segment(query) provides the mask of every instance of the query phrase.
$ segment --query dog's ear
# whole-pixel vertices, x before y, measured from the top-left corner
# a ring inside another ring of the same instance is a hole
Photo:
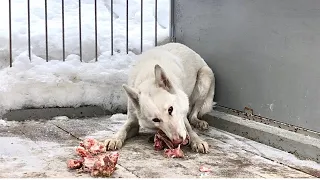
[[[138,90],[135,89],[128,86],[124,84],[122,86],[126,92],[127,95],[133,104],[136,108],[139,108],[139,94]]]
[[[155,81],[158,86],[165,89],[166,90],[171,93],[173,93],[174,92],[173,87],[171,82],[166,75],[166,74],[162,68],[157,64],[156,63],[154,71],[155,73]]]

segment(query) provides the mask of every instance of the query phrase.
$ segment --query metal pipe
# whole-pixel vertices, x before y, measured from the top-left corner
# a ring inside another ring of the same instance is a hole
[[[174,11],[175,3],[174,5],[174,0],[171,0],[170,3],[170,40],[171,42],[175,42],[175,33],[174,35],[175,30],[174,27],[175,29],[174,22],[175,24],[174,19],[175,21],[174,17],[175,13],[174,15],[175,12]]]
[[[82,63],[82,31],[81,26],[82,28],[81,23],[81,0],[79,0],[79,49],[80,53],[79,51],[80,55],[80,60]]]
[[[48,11],[47,13],[47,0],[45,0],[45,38],[46,52],[46,62],[48,62],[48,22],[47,17],[48,19],[47,15]]]
[[[157,12],[158,9],[157,4],[158,6],[157,0],[155,0],[155,37],[154,42],[155,40],[155,46],[157,46],[157,25],[158,11]]]
[[[65,61],[65,19],[64,12],[65,14],[64,9],[64,0],[62,0],[62,39],[63,53],[63,61]]]
[[[113,55],[113,47],[114,49],[113,44],[114,46],[113,42],[114,44],[113,40],[114,42],[113,37],[113,0],[111,0],[111,55]]]
[[[28,35],[28,53],[29,59],[31,62],[31,42],[30,27],[31,26],[30,23],[31,25],[30,20],[30,0],[28,0],[27,3],[27,10],[28,26],[28,33],[27,31]]]
[[[141,0],[141,25],[140,23],[141,27],[141,35],[140,44],[141,54],[143,51],[143,0]]]
[[[128,32],[128,19],[129,13],[128,9],[129,5],[127,4],[129,4],[129,0],[126,0],[126,52],[128,55],[128,48],[129,50],[128,45],[129,47],[128,42],[129,35]]]
[[[9,0],[9,53],[10,67],[12,67],[12,24],[11,20],[12,22],[11,13],[11,0]]]
[[[95,56],[97,62],[98,60],[98,47],[97,43],[98,45],[97,38],[97,0],[94,1],[95,15]]]

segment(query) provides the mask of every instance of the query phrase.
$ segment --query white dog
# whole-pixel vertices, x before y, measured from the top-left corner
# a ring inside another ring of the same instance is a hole
[[[127,109],[128,119],[119,131],[112,138],[105,141],[106,146],[108,150],[113,150],[121,148],[126,139],[130,138],[138,134],[140,126],[144,128],[155,130],[160,129],[164,132],[173,143],[180,144],[189,134],[191,147],[195,152],[208,153],[208,144],[199,137],[192,129],[191,125],[201,129],[208,129],[208,122],[198,119],[211,110],[214,104],[215,81],[214,74],[203,59],[194,51],[185,45],[178,43],[169,43],[164,45],[156,47],[137,56],[138,58],[133,66],[129,75],[128,85],[123,85],[129,100]]]

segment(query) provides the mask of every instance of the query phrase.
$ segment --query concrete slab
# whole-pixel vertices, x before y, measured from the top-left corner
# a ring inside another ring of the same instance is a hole
[[[266,178],[271,177],[315,177],[316,173],[307,173],[300,169],[292,168],[286,164],[277,162],[273,159],[267,157],[275,153],[280,157],[289,157],[291,154],[266,146],[236,135],[213,128],[211,128],[206,132],[199,133],[210,144],[211,148],[210,153],[205,155],[192,152],[188,147],[184,147],[184,151],[187,157],[184,159],[168,159],[163,157],[161,152],[154,151],[152,143],[148,142],[148,138],[153,135],[143,130],[138,136],[129,140],[119,152],[120,154],[118,168],[112,177],[122,177],[127,178],[134,177],[153,178],[170,177],[174,178],[203,177],[209,178],[218,177],[238,178],[239,177],[262,177]],[[118,129],[119,129],[127,116],[119,114],[111,117],[108,116],[96,118],[79,119],[57,118],[53,120],[33,121],[25,121],[21,122],[13,121],[0,121],[0,170],[1,168],[0,177],[10,178],[11,177],[90,177],[86,174],[79,174],[74,171],[69,171],[66,166],[67,159],[75,157],[74,151],[79,142],[75,137],[83,138],[92,137],[102,140],[111,135]],[[317,173],[320,168],[320,164],[310,161],[303,161],[292,158],[291,163],[297,164],[302,163],[308,168],[312,169]],[[201,165],[212,168],[212,173],[203,173],[198,170]],[[263,156],[258,152],[264,152]]]
[[[205,118],[209,123],[209,125],[225,131],[227,131],[255,141],[261,143],[262,143],[293,154],[302,159],[312,160],[320,163],[320,138],[303,134],[272,126],[227,113],[214,110],[206,115]]]

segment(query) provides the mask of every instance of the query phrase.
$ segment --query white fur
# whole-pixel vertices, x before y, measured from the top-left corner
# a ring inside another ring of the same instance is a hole
[[[203,59],[195,52],[186,46],[179,43],[170,43],[156,47],[141,54],[132,67],[129,76],[128,85],[122,85],[128,96],[128,119],[121,129],[115,135],[112,139],[107,139],[105,142],[108,149],[112,150],[121,148],[125,140],[138,134],[140,127],[151,129],[161,129],[172,141],[185,139],[187,134],[190,136],[190,140],[191,146],[194,151],[204,153],[208,152],[208,144],[200,138],[192,129],[191,125],[201,129],[208,129],[208,123],[202,120],[198,119],[211,110],[214,103],[213,100],[214,96],[215,82],[214,74]],[[172,106],[173,110],[170,116],[168,109]],[[153,118],[158,118],[162,122],[154,122]]]

